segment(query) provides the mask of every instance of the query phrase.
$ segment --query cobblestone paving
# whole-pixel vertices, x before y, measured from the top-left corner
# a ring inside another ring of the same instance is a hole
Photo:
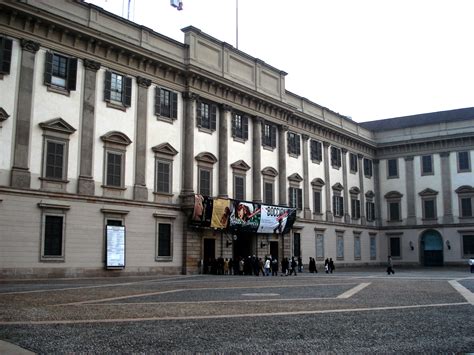
[[[389,277],[378,271],[341,272],[333,275],[301,273],[296,277],[185,276],[175,277],[64,280],[0,281],[0,339],[11,342],[38,353],[68,353],[73,352],[102,353],[222,352],[369,352],[397,353],[402,352],[474,352],[474,306],[469,300],[473,293],[474,278],[464,270],[418,270],[402,270]],[[450,284],[455,279],[468,294],[468,299]]]

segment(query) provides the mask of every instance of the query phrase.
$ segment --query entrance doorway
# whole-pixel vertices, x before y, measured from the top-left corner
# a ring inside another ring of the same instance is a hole
[[[272,257],[273,258],[277,257],[275,258],[279,259],[279,245],[278,241],[271,241],[270,244],[270,253]]]
[[[211,273],[211,268],[215,259],[215,239],[207,239],[207,238],[203,240],[204,243],[203,248],[203,273]]]
[[[234,245],[234,251],[233,256],[236,261],[239,256],[243,258],[254,255],[255,238],[254,234],[246,233],[237,233],[237,239],[233,241]]]
[[[443,266],[443,240],[441,235],[438,231],[434,230],[428,230],[422,233],[420,244],[420,250],[422,254],[423,264],[425,266]]]

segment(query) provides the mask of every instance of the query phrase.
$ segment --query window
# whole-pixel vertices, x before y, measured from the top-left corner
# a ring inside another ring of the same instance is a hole
[[[361,243],[360,236],[359,232],[357,235],[354,231],[354,259],[356,260],[360,260],[361,258]]]
[[[421,174],[424,175],[433,175],[434,171],[433,166],[433,162],[432,155],[426,155],[421,157]]]
[[[70,206],[45,203],[41,202],[38,205],[42,210],[41,246],[41,261],[64,261],[65,239],[66,211],[70,209]]]
[[[295,155],[297,156],[301,154],[300,151],[300,135],[297,134],[292,132],[288,132],[287,134],[288,144],[288,153],[291,155]]]
[[[199,170],[199,194],[203,195],[204,196],[210,196],[212,195],[211,182],[211,171],[207,169],[201,168]]]
[[[424,199],[423,202],[423,218],[426,219],[436,219],[436,199]]]
[[[370,260],[376,260],[377,254],[376,239],[376,235],[370,235]]]
[[[310,148],[311,160],[314,162],[321,162],[322,160],[322,143],[318,141],[312,140],[310,142]]]
[[[11,65],[12,47],[12,40],[4,37],[0,37],[0,75],[7,74],[11,73],[10,72]]]
[[[104,159],[105,163],[104,172],[104,188],[120,189],[125,190],[125,166],[126,146],[131,144],[131,140],[124,134],[116,131],[112,131],[100,137],[104,142],[104,152],[105,156]]]
[[[374,202],[368,201],[366,203],[366,218],[368,222],[371,222],[375,220],[375,206]]]
[[[459,152],[457,153],[458,167],[458,172],[470,172],[470,161],[469,152],[467,151],[462,151],[464,152]]]
[[[76,90],[77,64],[77,59],[68,57],[50,52],[46,52],[44,79],[44,84],[49,87],[53,87],[71,91]]]
[[[171,193],[171,172],[172,162],[168,161],[160,160],[156,160],[156,187],[155,191],[159,193],[167,193],[167,194]]]
[[[358,158],[356,154],[351,153],[349,154],[350,164],[350,172],[352,173],[356,173],[358,170]]]
[[[337,168],[341,167],[341,151],[340,149],[335,147],[331,147],[331,163],[332,167]]]
[[[390,247],[389,254],[391,256],[394,258],[399,258],[401,257],[400,238],[401,237],[390,237],[390,241],[389,246]]]
[[[388,160],[387,161],[387,177],[390,178],[398,178],[398,160],[396,159],[390,159]]]
[[[289,187],[289,206],[293,208],[296,208],[300,210],[302,209],[302,189],[293,187]]]
[[[473,234],[472,231],[468,234],[466,234],[462,235],[462,250],[463,258],[470,258],[474,257],[474,232]]]
[[[245,176],[238,175],[234,175],[234,198],[238,200],[245,200]]]
[[[163,88],[155,87],[155,115],[163,118],[167,118],[171,120],[177,119],[178,97],[177,93],[171,91]]]
[[[384,195],[387,201],[387,213],[388,221],[393,222],[397,221],[401,221],[401,200],[403,196],[402,194],[396,191],[391,191]]]
[[[313,191],[313,212],[316,214],[320,214],[322,213],[321,202],[321,191]]]
[[[238,113],[234,113],[232,117],[232,136],[235,138],[239,138],[245,140],[249,139],[248,138],[248,117]]]
[[[155,155],[155,183],[154,196],[155,202],[163,202],[168,203],[172,202],[173,186],[173,158],[178,152],[170,143],[162,143],[151,148]]]
[[[321,231],[316,231],[316,253],[315,253],[317,261],[318,260],[324,260],[324,236],[321,229]]]
[[[356,198],[351,198],[351,215],[352,219],[360,219],[360,200],[359,200]]]
[[[474,217],[473,211],[474,199],[474,187],[467,185],[462,185],[454,191],[458,194],[459,204],[459,214],[460,218],[470,218]]]
[[[163,257],[169,257],[172,255],[171,244],[172,246],[171,239],[171,224],[166,223],[159,223],[158,226],[158,248],[157,246],[158,251],[157,256],[158,258]]]
[[[343,260],[344,258],[344,238],[343,231],[337,231],[336,229],[336,256],[337,260]]]
[[[473,216],[472,209],[472,198],[461,198],[461,217],[471,217]]]
[[[301,238],[300,233],[296,233],[296,231],[293,235],[293,256],[298,257],[301,255]]]
[[[65,164],[65,142],[54,141],[47,139],[46,142],[46,151],[45,172],[44,176],[51,179],[64,180],[65,178],[64,174],[65,172],[64,166]]]
[[[333,213],[335,217],[342,217],[344,214],[343,197],[341,196],[333,196]]]
[[[373,173],[373,171],[372,160],[365,158],[363,159],[364,173],[365,177],[370,178],[372,177]]]
[[[311,181],[311,184],[313,192],[313,212],[314,216],[312,216],[316,219],[322,219],[323,210],[322,203],[322,196],[323,198],[322,191],[324,185],[325,185],[324,181],[320,178],[316,178]]]
[[[266,147],[275,148],[276,146],[277,127],[276,126],[265,121],[262,125],[262,145]]]
[[[217,110],[217,106],[206,102],[201,101],[197,103],[197,126],[206,130],[212,131],[216,131]]]
[[[273,193],[274,186],[272,182],[264,182],[264,203],[267,204],[273,204],[274,202],[274,197],[273,199],[274,193],[274,191]]]
[[[124,107],[131,107],[131,101],[132,79],[116,73],[110,71],[106,71],[105,74],[104,100],[109,103],[115,104],[119,104]]]
[[[122,182],[123,173],[122,175],[123,161],[123,153],[107,152],[106,173],[106,185],[113,187],[122,187],[123,183]]]

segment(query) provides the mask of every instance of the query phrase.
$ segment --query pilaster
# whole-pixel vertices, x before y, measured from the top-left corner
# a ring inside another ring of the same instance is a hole
[[[378,159],[374,159],[373,161],[372,159],[373,167],[373,172],[375,200],[375,206],[376,214],[375,218],[376,226],[382,226],[381,205],[380,186],[379,160]]]
[[[183,185],[181,195],[185,196],[194,194],[193,182],[194,176],[194,134],[195,126],[196,102],[199,96],[194,93],[187,91],[183,92],[184,106],[183,133],[184,153],[182,170],[183,174]]]
[[[309,180],[309,167],[308,163],[309,159],[308,154],[308,144],[309,136],[305,134],[302,135],[303,153],[303,183],[304,217],[306,219],[312,219],[312,214],[309,203],[309,195],[310,191]]]
[[[278,174],[279,182],[279,204],[285,206],[287,205],[287,196],[286,179],[287,175],[286,170],[286,134],[288,130],[288,126],[280,125],[278,128],[279,137],[278,142],[278,164],[279,176]]]
[[[358,159],[358,172],[359,178],[360,200],[360,215],[361,223],[362,225],[366,225],[366,217],[365,212],[366,214],[365,205],[365,193],[364,182],[363,161],[363,157],[362,153],[357,155]]]
[[[341,150],[342,158],[341,156],[342,164],[343,186],[343,190],[344,212],[344,222],[346,223],[350,223],[351,221],[351,217],[349,211],[349,199],[347,175],[347,149],[343,148]]]
[[[260,203],[262,202],[262,188],[261,165],[261,135],[262,125],[263,119],[259,117],[254,117],[252,121],[253,125],[252,146],[252,155],[253,165],[252,169],[253,191],[253,201]]]
[[[231,119],[231,113],[232,107],[225,105],[220,105],[219,124],[219,133],[218,137],[219,143],[219,148],[218,167],[219,171],[218,192],[219,197],[228,198],[228,135],[228,126]]]
[[[325,189],[326,211],[326,221],[331,222],[333,221],[332,205],[331,200],[331,189],[330,174],[329,169],[330,167],[329,154],[328,150],[330,145],[329,142],[323,142],[323,151],[324,163],[325,185]]]
[[[450,152],[444,152],[440,153],[441,165],[441,183],[442,187],[443,209],[443,224],[453,223],[452,198],[452,190],[451,173],[449,160]]]
[[[416,224],[416,218],[415,189],[414,166],[414,156],[405,157],[405,168],[406,176],[405,181],[407,196],[407,218],[406,225],[412,225]]]

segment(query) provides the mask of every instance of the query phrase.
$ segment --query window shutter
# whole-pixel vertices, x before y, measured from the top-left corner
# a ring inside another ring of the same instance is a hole
[[[177,119],[178,115],[178,97],[177,93],[173,92],[172,92],[170,96],[171,96],[171,109],[172,113],[171,114],[171,118],[176,119]]]
[[[290,140],[291,135],[289,131],[287,134],[287,152],[290,153],[292,152],[291,147],[291,138]]]
[[[360,213],[361,208],[360,204],[360,200],[356,200],[356,208],[357,218],[360,218],[361,212]]]
[[[212,104],[210,108],[211,109],[210,116],[210,129],[214,131],[216,130],[216,123],[217,113],[217,109],[216,105]]]
[[[129,107],[131,106],[131,102],[132,82],[132,78],[128,77],[124,77],[123,86],[124,84],[123,90],[124,95],[123,98],[123,103],[125,107]]]
[[[311,160],[315,160],[317,159],[316,142],[316,141],[311,140],[310,143],[310,156]]]
[[[105,74],[104,94],[104,100],[106,101],[110,101],[111,97],[111,77],[112,73],[110,71],[106,71]]]
[[[302,154],[301,153],[301,139],[300,135],[295,135],[295,145],[296,143],[295,152],[298,155]]]
[[[77,72],[77,59],[75,58],[69,58],[68,61],[68,76],[67,89],[70,91],[74,91],[76,90]]]
[[[9,74],[10,70],[11,59],[12,51],[12,41],[11,39],[3,38],[4,37],[0,38],[0,73],[5,74]]]
[[[261,127],[261,142],[262,146],[266,145],[265,142],[266,144],[265,131],[265,122],[262,122]]]
[[[302,189],[297,189],[297,207],[298,209],[302,209]]]
[[[320,192],[314,192],[313,196],[314,209],[314,213],[321,213],[321,196]]]
[[[294,202],[292,198],[292,189],[294,189],[290,187],[288,190],[288,198],[289,206],[291,207],[295,207],[294,204]]]
[[[317,142],[317,157],[319,161],[322,161],[322,144],[319,142]]]
[[[248,116],[244,116],[242,117],[243,133],[243,139],[248,139],[248,131],[249,127],[248,120]]]
[[[340,216],[343,216],[344,214],[344,206],[343,197],[339,197],[340,207],[340,212],[341,210]]]
[[[52,77],[52,67],[53,57],[53,53],[49,52],[46,52],[45,57],[45,63],[44,80],[44,84],[47,85],[51,85]]]
[[[336,216],[337,214],[337,197],[335,196],[333,196],[332,201],[333,199],[332,203],[333,201],[333,215]]]
[[[352,199],[351,200],[351,216],[352,218],[356,218],[356,200]]]
[[[198,101],[196,104],[196,123],[197,127],[202,127],[202,115],[201,102]]]
[[[155,87],[155,101],[154,110],[155,115],[160,115],[161,113],[161,90],[159,87]]]
[[[232,137],[236,137],[236,118],[234,114],[231,117],[231,133]]]
[[[271,125],[271,146],[272,148],[276,148],[276,141],[277,131],[277,127],[273,125]]]

